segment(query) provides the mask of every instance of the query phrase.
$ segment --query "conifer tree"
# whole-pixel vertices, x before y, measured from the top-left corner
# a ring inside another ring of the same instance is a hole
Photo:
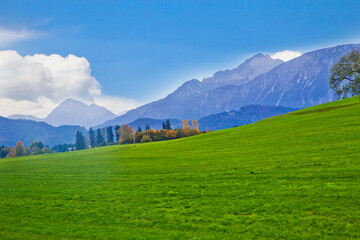
[[[121,128],[119,127],[121,126],[117,125],[115,127],[115,138],[116,136],[115,142],[118,142],[120,137],[118,133],[118,130]]]
[[[109,144],[114,142],[114,136],[113,131],[111,126],[110,125],[107,129],[107,141]]]
[[[97,129],[97,133],[96,138],[97,144],[98,146],[104,142],[104,138],[101,133],[101,130],[99,129]]]
[[[167,119],[165,125],[165,129],[168,130],[172,130],[171,126],[170,121],[171,120]]]
[[[146,123],[145,130],[146,131],[150,129],[150,126],[147,124]]]
[[[86,149],[85,139],[82,133],[83,132],[77,131],[76,136],[76,149],[79,150]]]
[[[140,126],[139,125],[137,132],[139,132],[137,133],[142,132],[142,130]]]
[[[96,146],[96,144],[95,133],[91,127],[89,131],[89,136],[90,144],[91,148],[97,147]]]

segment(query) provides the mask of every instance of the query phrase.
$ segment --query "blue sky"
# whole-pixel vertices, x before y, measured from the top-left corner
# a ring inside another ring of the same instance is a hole
[[[90,64],[92,75],[100,83],[102,94],[132,99],[139,103],[143,103],[163,97],[186,80],[209,76],[216,71],[235,67],[247,58],[258,52],[273,54],[280,51],[289,50],[304,52],[315,49],[339,44],[360,42],[360,1],[184,1],[12,1],[2,1],[0,11],[0,29],[22,32],[26,35],[0,44],[0,50],[16,50],[21,56],[39,54],[58,54],[64,57],[70,54],[86,58]]]

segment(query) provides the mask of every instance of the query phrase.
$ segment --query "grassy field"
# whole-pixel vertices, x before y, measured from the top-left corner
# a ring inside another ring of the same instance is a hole
[[[0,159],[0,239],[239,239],[258,239],[275,238],[298,239],[341,239],[360,238],[360,106],[359,97],[331,103],[264,120],[254,124],[172,141],[141,144],[135,147],[113,146],[68,153],[8,159]]]

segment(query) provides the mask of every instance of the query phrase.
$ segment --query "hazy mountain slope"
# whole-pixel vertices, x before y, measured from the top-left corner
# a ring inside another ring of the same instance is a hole
[[[94,104],[88,105],[80,101],[72,99],[67,99],[58,106],[45,118],[39,118],[29,115],[23,115],[19,114],[11,115],[7,118],[12,119],[19,119],[32,120],[40,122],[42,121],[47,123],[53,126],[70,125],[76,125],[83,126],[87,128],[95,126],[118,116],[116,115],[104,107]]]
[[[40,118],[30,115],[14,114],[12,115],[10,115],[6,118],[11,119],[17,119],[30,120],[39,122],[44,121],[45,121],[45,118]]]
[[[87,105],[79,101],[71,99],[68,99],[63,102],[50,113],[47,117],[45,121],[50,124],[54,126],[67,125],[79,125],[88,128],[102,123],[117,116],[113,113],[105,108],[95,104]]]
[[[57,144],[70,143],[75,141],[75,135],[77,131],[81,131],[86,135],[86,129],[82,127],[78,126],[66,126],[54,127],[47,124],[43,122],[37,122],[29,120],[16,120],[0,117],[0,145],[13,146],[20,140],[26,145],[31,144],[34,140],[41,141],[45,144],[50,146],[50,147]]]
[[[173,92],[164,98],[142,106],[130,111],[123,115],[98,126],[99,127],[103,127],[111,125],[128,123],[139,118],[152,118],[156,119],[173,118],[179,119],[190,118],[199,118],[209,114],[204,114],[193,111],[193,106],[197,104],[194,100],[195,99],[210,91],[226,84],[233,84],[240,85],[248,82],[257,76],[265,72],[282,63],[282,61],[272,59],[269,55],[257,54],[232,70],[221,71],[216,73],[212,77],[204,79],[202,82],[196,79],[191,80],[186,82]]]
[[[293,108],[284,107],[280,106],[271,106],[251,105],[247,105],[239,109],[228,112],[224,112],[204,117],[199,120],[199,128],[202,130],[217,130],[234,127],[235,126],[239,126],[256,122],[269,117],[280,115],[297,110]]]

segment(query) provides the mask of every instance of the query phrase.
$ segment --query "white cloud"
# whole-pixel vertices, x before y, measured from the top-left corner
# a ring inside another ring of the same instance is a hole
[[[270,56],[274,59],[280,59],[286,62],[287,61],[288,61],[294,58],[298,57],[302,55],[299,51],[295,51],[285,50],[284,51],[275,53],[276,54],[274,54]]]
[[[86,58],[73,55],[68,55],[66,58],[56,54],[50,55],[37,54],[32,56],[21,56],[15,51],[0,51],[0,115],[5,116],[13,114],[29,114],[41,117],[45,117],[52,109],[67,98],[73,98],[88,103],[92,103],[96,100],[100,104],[116,112],[115,113],[130,109],[138,105],[135,101],[123,98],[104,96],[101,91],[100,83],[91,75],[90,65]]]
[[[24,29],[18,30],[13,30],[0,27],[0,46],[4,46],[21,40],[25,40],[29,39],[42,35],[41,33],[31,30]]]

